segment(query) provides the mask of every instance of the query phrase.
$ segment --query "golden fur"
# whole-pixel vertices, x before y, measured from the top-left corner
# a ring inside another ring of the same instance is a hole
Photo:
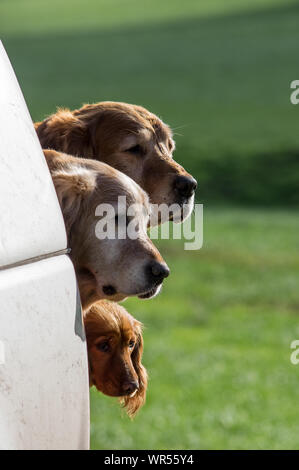
[[[170,128],[155,115],[144,108],[139,106],[115,102],[102,102],[86,105],[77,110],[61,109],[43,121],[35,124],[36,131],[43,148],[50,148],[78,156],[102,161],[130,176],[135,181],[148,193],[152,204],[178,204],[180,214],[183,218],[189,215],[193,206],[196,182],[184,168],[173,160],[172,156],[175,146]],[[184,204],[189,208],[183,215],[182,208]]]
[[[77,158],[50,150],[44,152],[53,180],[64,217],[67,233],[69,246],[71,250],[70,256],[73,262],[77,276],[83,309],[87,308],[93,303],[104,298],[111,300],[120,301],[127,297],[136,295],[142,298],[148,298],[159,292],[164,277],[168,275],[169,271],[160,254],[149,238],[146,231],[148,218],[149,208],[148,198],[145,192],[130,178],[111,167],[103,163],[91,160]],[[126,196],[126,207],[132,206],[137,208],[134,215],[139,223],[138,237],[134,239],[99,239],[96,235],[96,227],[98,220],[96,216],[96,208],[101,204],[116,204],[119,196]],[[156,268],[161,270],[157,278]]]

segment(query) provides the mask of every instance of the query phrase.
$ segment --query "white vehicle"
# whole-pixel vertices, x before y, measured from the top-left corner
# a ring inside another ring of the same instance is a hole
[[[63,219],[50,174],[22,94],[6,53],[0,41],[0,449],[89,449],[89,391],[87,355],[80,301],[73,266],[67,254],[67,241]]]

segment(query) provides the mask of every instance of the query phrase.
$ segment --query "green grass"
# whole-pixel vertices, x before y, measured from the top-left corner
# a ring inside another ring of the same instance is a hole
[[[298,213],[284,210],[210,208],[211,200],[287,206],[286,202],[298,201],[299,157],[298,107],[290,105],[290,82],[298,77],[299,4],[288,0],[201,0],[145,0],[72,0],[46,2],[41,0],[2,0],[0,4],[0,25],[1,37],[15,69],[33,118],[38,121],[60,106],[79,107],[84,102],[119,100],[142,104],[158,114],[174,128],[177,142],[176,158],[198,178],[200,186],[199,199],[205,202],[203,249],[197,252],[184,252],[182,242],[162,242],[158,245],[173,271],[161,295],[148,303],[135,299],[125,302],[128,310],[146,324],[144,361],[149,371],[150,380],[147,404],[132,423],[123,415],[116,402],[91,390],[91,440],[93,448],[213,449],[218,448],[298,448],[299,422],[297,408],[299,368],[290,363],[290,342],[299,337],[298,309],[299,227]]]
[[[204,215],[205,242],[201,251],[184,252],[182,242],[161,242],[160,247],[172,271],[160,296],[151,301],[130,300],[125,302],[125,307],[145,324],[145,343],[144,362],[149,371],[150,379],[147,403],[132,423],[119,408],[117,403],[93,390],[91,394],[91,411],[92,415],[91,442],[93,448],[214,449],[298,449],[299,420],[297,412],[299,368],[290,363],[290,343],[299,337],[298,311],[299,307],[298,275],[299,265],[299,214],[280,211],[222,209],[206,209]]]

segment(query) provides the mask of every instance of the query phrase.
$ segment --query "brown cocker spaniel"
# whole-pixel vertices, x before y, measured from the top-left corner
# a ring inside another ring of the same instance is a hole
[[[145,401],[147,385],[147,372],[141,362],[143,350],[142,325],[135,319],[121,306],[113,302],[101,301],[94,304],[85,314],[84,320],[88,351],[90,386],[95,385],[97,389],[108,396],[119,397],[129,416],[133,417]]]

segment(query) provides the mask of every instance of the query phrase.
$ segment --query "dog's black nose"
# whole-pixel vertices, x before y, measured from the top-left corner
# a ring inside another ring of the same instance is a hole
[[[175,180],[175,187],[179,193],[181,197],[191,197],[194,193],[196,189],[197,185],[197,182],[193,177],[189,176],[184,176],[180,175],[182,176],[177,176]]]
[[[157,261],[151,261],[147,267],[148,272],[150,279],[158,284],[162,282],[164,278],[168,277],[170,271],[168,267],[165,263],[161,263]]]
[[[131,382],[126,382],[124,383],[122,389],[123,387],[123,393],[126,395],[130,395],[136,391],[138,389],[139,385],[137,381],[129,381]]]

